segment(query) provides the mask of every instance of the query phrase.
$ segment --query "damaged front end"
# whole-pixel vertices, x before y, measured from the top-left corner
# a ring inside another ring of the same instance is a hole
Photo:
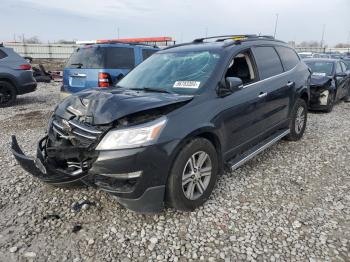
[[[12,141],[11,148],[14,156],[24,170],[46,183],[56,185],[65,185],[76,182],[87,176],[90,168],[97,157],[97,153],[94,149],[99,140],[99,136],[103,134],[102,130],[93,129],[89,127],[81,125],[78,121],[61,119],[53,116],[50,122],[48,134],[38,142],[36,157],[33,158],[26,156],[18,144],[16,137],[12,135]]]
[[[120,93],[91,91],[91,92],[74,95],[65,100],[58,106],[50,119],[46,136],[38,142],[36,157],[27,157],[20,147],[15,136],[12,136],[11,150],[14,156],[23,169],[35,177],[46,183],[58,186],[80,183],[95,186],[116,196],[119,202],[131,209],[140,212],[152,212],[161,208],[164,200],[165,181],[167,172],[170,165],[168,149],[172,146],[171,142],[126,148],[112,148],[102,149],[98,146],[110,133],[120,129],[125,129],[143,126],[163,118],[172,111],[182,106],[193,98],[189,96],[184,96],[161,94],[152,94],[136,92]],[[126,99],[134,106],[126,107]],[[164,165],[157,165],[160,161]]]
[[[311,97],[310,102],[310,107],[313,109],[324,109],[328,106],[330,102],[333,102],[332,98],[333,99],[335,91],[334,84],[331,78],[329,77],[313,77],[311,78],[310,89],[310,93]]]

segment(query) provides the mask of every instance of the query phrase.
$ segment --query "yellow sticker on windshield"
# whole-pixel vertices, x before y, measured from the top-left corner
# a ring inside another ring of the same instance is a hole
[[[198,81],[176,81],[173,86],[175,88],[193,88],[198,89],[200,85],[200,82]]]

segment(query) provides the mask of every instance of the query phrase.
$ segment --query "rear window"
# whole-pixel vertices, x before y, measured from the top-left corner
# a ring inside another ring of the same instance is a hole
[[[0,50],[0,59],[2,59],[6,57],[7,57],[7,55],[4,51]]]
[[[281,59],[283,66],[285,70],[286,71],[290,70],[296,66],[299,62],[300,61],[299,58],[294,50],[292,49],[291,48],[278,46],[276,49]]]
[[[113,69],[130,69],[134,67],[135,63],[134,50],[133,48],[115,47],[106,47],[92,46],[90,47],[85,47],[78,49],[72,54],[67,63],[67,67],[71,68],[100,69],[104,68]]]
[[[91,68],[100,69],[104,67],[104,53],[100,47],[85,47],[77,49],[73,54],[72,54],[67,63],[67,67],[74,68]]]
[[[135,62],[134,49],[132,48],[116,47],[112,47],[114,48],[105,48],[106,50],[106,63],[105,67],[107,68],[118,69],[130,69],[134,67],[135,66]]]
[[[256,63],[258,68],[259,74],[261,80],[264,79],[271,77],[275,75],[282,74],[283,70],[280,58],[279,58],[277,53],[273,47],[267,47],[263,46],[265,47],[255,47],[253,50],[254,55]]]
[[[159,50],[147,49],[142,49],[142,54],[143,60],[145,60],[158,51]]]

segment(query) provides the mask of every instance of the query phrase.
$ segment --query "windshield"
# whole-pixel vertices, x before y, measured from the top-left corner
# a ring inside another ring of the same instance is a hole
[[[118,84],[118,87],[130,89],[142,89],[150,91],[171,92],[186,94],[194,94],[199,90],[210,77],[216,66],[221,55],[208,51],[201,51],[199,52],[191,52],[173,53],[155,54],[143,62],[122,79]]]
[[[327,76],[331,76],[333,72],[333,62],[316,61],[312,62],[308,61],[305,63],[309,66],[313,73],[313,75]]]

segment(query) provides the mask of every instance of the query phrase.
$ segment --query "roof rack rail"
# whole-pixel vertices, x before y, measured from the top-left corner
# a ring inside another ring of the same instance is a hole
[[[218,42],[230,39],[234,40],[238,40],[243,39],[241,40],[247,39],[264,38],[274,38],[271,36],[261,36],[254,34],[243,34],[239,35],[228,35],[214,36],[202,38],[199,38],[192,41],[195,43],[200,43],[205,41],[203,40],[213,39],[217,39]]]
[[[163,49],[164,50],[187,45],[195,44],[204,43],[204,40],[211,39],[217,39],[216,42],[222,42],[226,40],[232,40],[234,41],[228,43],[223,46],[224,48],[235,44],[239,44],[243,41],[244,41],[265,40],[282,42],[284,42],[280,40],[276,40],[273,36],[267,35],[246,34],[241,34],[243,35],[228,35],[214,36],[194,39],[192,42],[184,43],[179,44],[171,46],[168,47]]]

